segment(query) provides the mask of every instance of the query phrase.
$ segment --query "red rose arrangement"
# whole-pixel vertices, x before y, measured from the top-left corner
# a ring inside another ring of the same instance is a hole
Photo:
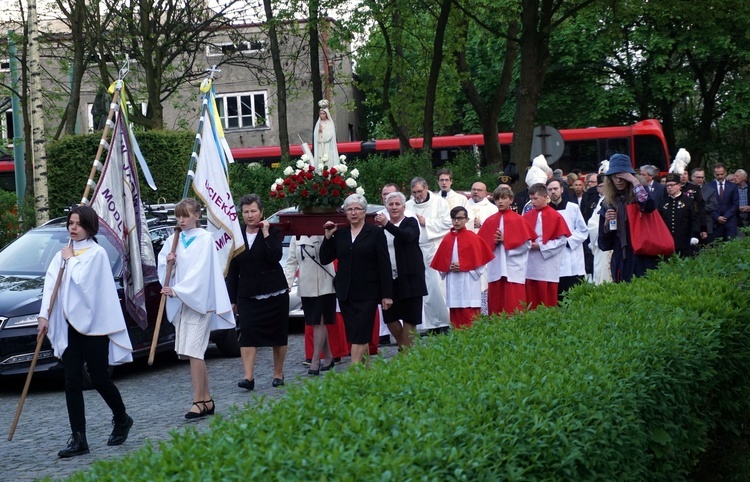
[[[308,163],[307,155],[299,159],[294,166],[288,166],[284,171],[285,178],[276,180],[271,187],[270,198],[286,199],[290,205],[296,205],[300,212],[312,207],[331,208],[339,208],[347,196],[355,192],[364,195],[364,190],[358,185],[356,180],[359,174],[357,169],[348,170],[345,160],[345,156],[340,156],[340,163],[331,167],[326,165],[316,166]]]

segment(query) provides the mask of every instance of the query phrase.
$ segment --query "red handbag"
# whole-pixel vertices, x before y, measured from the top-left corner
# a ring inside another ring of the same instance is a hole
[[[657,210],[647,213],[641,211],[638,204],[627,204],[627,210],[630,238],[632,247],[635,254],[649,256],[669,256],[674,253],[675,249],[674,238]]]

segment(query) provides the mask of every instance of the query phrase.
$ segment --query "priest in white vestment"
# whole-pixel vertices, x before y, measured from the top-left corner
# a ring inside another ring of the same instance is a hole
[[[425,276],[428,294],[424,299],[424,322],[420,326],[425,330],[444,331],[450,326],[449,313],[445,299],[445,285],[437,272],[429,267],[440,243],[451,227],[450,210],[446,201],[440,197],[429,192],[427,182],[422,178],[417,177],[412,180],[411,185],[412,198],[406,204],[406,208],[416,216],[420,225],[420,238],[419,245],[423,255],[426,269]]]
[[[564,294],[570,288],[584,280],[586,274],[583,244],[588,237],[588,228],[578,205],[563,198],[562,183],[556,179],[547,181],[547,189],[551,201],[550,206],[563,216],[571,233],[561,254],[560,279],[558,285],[558,301],[561,301]]]
[[[440,190],[436,194],[445,199],[449,206],[449,210],[457,206],[466,206],[468,200],[464,195],[452,190],[453,174],[450,169],[440,169],[437,173]]]

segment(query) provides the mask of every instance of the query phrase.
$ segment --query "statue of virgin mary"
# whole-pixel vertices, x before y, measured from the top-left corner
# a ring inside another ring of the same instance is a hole
[[[319,117],[316,123],[314,131],[314,158],[316,166],[323,165],[332,165],[338,163],[339,156],[337,146],[335,126],[328,107],[329,107],[328,101],[324,99],[319,102]]]

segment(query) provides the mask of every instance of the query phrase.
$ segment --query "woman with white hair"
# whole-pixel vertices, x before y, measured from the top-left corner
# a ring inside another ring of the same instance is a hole
[[[363,195],[352,194],[344,201],[343,206],[349,225],[341,228],[331,221],[326,222],[324,226],[325,236],[320,251],[320,263],[325,264],[338,260],[337,272],[334,281],[334,285],[344,321],[347,339],[351,344],[351,364],[362,362],[372,336],[377,305],[382,303],[383,311],[388,310],[392,304],[392,269],[384,231],[377,226],[365,222],[367,202]]]
[[[330,113],[328,101],[324,99],[319,102],[320,109],[319,112],[319,118],[316,123],[314,131],[314,154],[316,166],[325,165],[331,165],[338,162],[339,156],[337,148],[337,143],[335,125]]]
[[[411,346],[416,326],[422,323],[423,296],[427,295],[423,257],[419,244],[420,232],[419,224],[415,217],[405,217],[406,198],[402,192],[391,192],[385,198],[387,213],[379,213],[375,218],[375,223],[384,228],[392,270],[394,301],[392,308],[383,314],[384,321],[396,340],[399,348]]]

